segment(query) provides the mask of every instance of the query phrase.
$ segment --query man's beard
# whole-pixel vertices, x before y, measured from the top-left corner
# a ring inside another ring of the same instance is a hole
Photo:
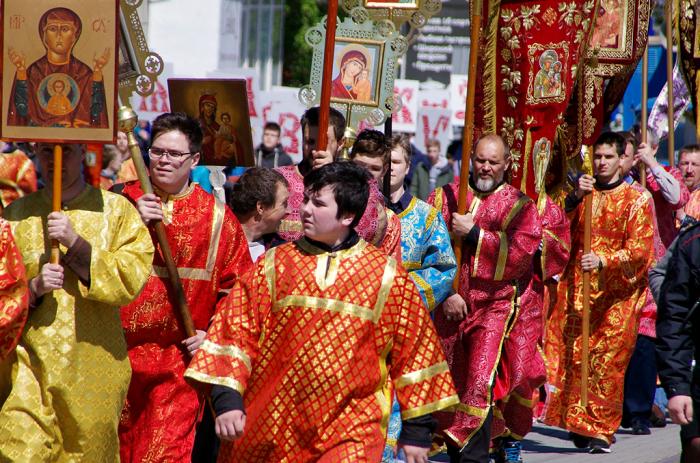
[[[500,178],[494,178],[482,179],[477,177],[474,182],[477,190],[481,192],[490,192],[503,181],[503,177],[501,174]]]

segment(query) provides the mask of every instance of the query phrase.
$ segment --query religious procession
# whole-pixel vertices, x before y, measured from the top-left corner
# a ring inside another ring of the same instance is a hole
[[[700,463],[700,291],[700,149],[697,119],[700,90],[700,26],[695,0],[525,0],[214,0],[199,3],[186,0],[1,0],[0,194],[0,462],[482,463],[573,462]]]

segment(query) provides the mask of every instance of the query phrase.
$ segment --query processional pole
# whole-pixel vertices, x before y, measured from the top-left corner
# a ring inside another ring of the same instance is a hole
[[[648,43],[643,54],[642,65],[642,85],[641,108],[641,142],[647,144],[648,113],[647,109],[648,93]],[[644,163],[639,164],[639,176],[641,185],[646,188],[646,167]]]
[[[322,151],[326,151],[328,142],[327,133],[329,122],[331,87],[335,41],[338,8],[338,4],[337,0],[328,0],[328,9],[326,21],[326,32],[324,53],[323,60],[323,68],[319,118],[319,127],[317,141],[317,150]],[[332,153],[333,157],[336,154]]]
[[[477,69],[480,45],[482,14],[482,0],[475,0],[470,3],[471,12],[470,19],[470,49],[465,119],[463,131],[462,158],[460,173],[458,204],[458,214],[465,214],[467,210],[467,196],[469,176],[469,159],[472,149],[474,133],[474,116],[476,89]],[[453,283],[453,287],[457,292],[460,278],[459,274],[462,262],[462,243],[457,243],[454,247],[457,265],[457,271]]]
[[[53,151],[52,204],[52,212],[61,212],[62,192],[62,145],[56,144]],[[55,264],[59,264],[60,258],[60,250],[58,240],[51,240],[51,248],[50,263]]]
[[[673,76],[673,6],[671,0],[666,0],[665,5],[666,28],[665,32],[666,36],[666,67],[667,77],[668,99],[668,107],[667,111],[668,119],[668,158],[669,166],[672,167],[675,165],[675,128],[674,105]]]

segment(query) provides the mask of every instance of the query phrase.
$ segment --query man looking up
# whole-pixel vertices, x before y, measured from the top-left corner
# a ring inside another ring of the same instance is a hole
[[[590,453],[609,453],[613,435],[621,423],[624,374],[634,349],[640,308],[645,296],[648,269],[653,259],[653,220],[651,199],[632,188],[620,175],[620,165],[625,146],[624,137],[614,133],[603,133],[593,145],[593,164],[595,176],[581,175],[577,189],[567,197],[565,207],[572,220],[572,239],[571,258],[559,283],[557,301],[547,327],[546,343],[551,343],[559,354],[555,370],[547,376],[554,379],[549,391],[545,423],[569,430],[574,434],[574,444],[580,448],[588,448]],[[590,305],[590,321],[591,325],[588,360],[590,367],[588,382],[588,407],[581,409],[581,386],[582,286],[580,282],[585,271],[591,272]],[[584,217],[583,197],[592,193],[591,251],[583,255]]]
[[[218,462],[305,461],[378,462],[384,448],[385,436],[381,425],[389,416],[392,389],[396,391],[405,425],[400,441],[410,463],[426,463],[434,424],[428,414],[457,403],[452,381],[432,324],[413,282],[395,260],[361,239],[353,229],[366,207],[369,196],[368,174],[353,163],[341,162],[326,165],[306,175],[302,216],[305,238],[273,248],[240,280],[219,307],[205,341],[185,375],[191,380],[211,385],[218,435],[224,440]]]
[[[488,461],[491,426],[493,415],[493,389],[506,334],[517,316],[520,296],[530,286],[533,275],[533,258],[540,244],[542,235],[539,216],[535,203],[518,190],[504,182],[505,174],[510,165],[509,148],[501,137],[490,133],[479,139],[471,156],[471,171],[467,195],[468,212],[463,215],[457,214],[457,200],[460,186],[456,182],[435,190],[428,201],[441,211],[446,222],[450,224],[457,246],[464,246],[458,292],[448,297],[439,309],[435,311],[435,324],[443,344],[461,401],[455,412],[439,414],[440,428],[447,441],[451,462],[456,463]]]
[[[118,308],[131,302],[141,290],[150,272],[153,248],[148,232],[134,208],[122,197],[87,185],[83,176],[85,145],[63,144],[62,212],[52,212],[53,170],[54,144],[37,144],[37,156],[48,187],[15,201],[3,213],[10,223],[26,266],[30,295],[30,311],[26,326],[15,351],[0,366],[4,372],[0,379],[0,461],[115,461],[119,460],[118,420],[129,384],[130,370]],[[49,263],[50,239],[60,242],[61,259],[59,264]]]
[[[122,309],[122,323],[126,337],[133,374],[119,429],[122,461],[189,461],[194,441],[195,427],[201,403],[196,391],[184,382],[183,374],[192,354],[201,344],[218,300],[231,289],[238,277],[252,266],[244,233],[238,221],[224,204],[189,180],[190,171],[199,163],[203,134],[198,121],[182,113],[167,113],[159,116],[153,123],[150,157],[150,175],[155,194],[144,194],[138,182],[126,183],[121,193],[135,204],[144,223],[163,222],[174,262],[178,270],[197,334],[189,338],[184,332],[161,251],[156,253],[148,282],[137,299]]]

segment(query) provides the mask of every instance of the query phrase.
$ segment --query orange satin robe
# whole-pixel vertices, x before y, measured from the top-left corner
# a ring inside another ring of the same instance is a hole
[[[26,275],[20,252],[13,239],[9,223],[0,218],[0,360],[4,359],[16,347],[28,315],[28,295]]]
[[[35,167],[32,161],[21,150],[17,150],[11,153],[0,153],[0,212],[5,208],[13,201],[37,190],[37,180]]]
[[[183,374],[191,358],[180,342],[188,337],[181,326],[179,316],[167,289],[167,273],[161,253],[156,251],[151,274],[139,297],[120,311],[132,369],[132,377],[119,428],[121,462],[152,462],[189,461],[194,441],[194,431],[201,404],[197,392],[184,381]],[[246,239],[240,224],[227,207],[194,183],[182,195],[163,198],[164,222],[169,244],[182,282],[185,295],[196,329],[206,331],[219,297],[232,288],[239,275],[252,267]],[[143,194],[137,181],[124,186],[123,194],[133,202]],[[158,247],[154,236],[153,243]]]
[[[583,242],[583,202],[572,213],[572,257],[565,270],[558,287],[557,304],[548,322],[545,343],[545,353],[549,362],[548,381],[550,385],[544,420],[549,425],[560,427],[585,436],[603,439],[610,442],[621,421],[625,371],[634,349],[640,312],[648,281],[647,272],[654,257],[652,202],[648,195],[643,195],[623,182],[611,190],[593,192],[592,251],[602,259],[603,269],[591,271],[588,406],[584,409],[580,403],[581,366],[582,272],[580,266]]]
[[[244,275],[220,305],[204,344],[195,355],[185,376],[198,382],[228,386],[243,394],[247,416],[246,427],[242,438],[234,442],[222,442],[218,462],[337,462],[374,463],[381,460],[394,390],[404,419],[415,418],[458,403],[450,372],[431,321],[416,287],[404,269],[392,258],[362,240],[347,249],[329,253],[303,239],[270,250],[257,263],[254,271]]]
[[[691,190],[690,198],[685,205],[683,209],[684,214],[692,217],[697,220],[700,220],[700,187],[696,187],[692,192]]]

